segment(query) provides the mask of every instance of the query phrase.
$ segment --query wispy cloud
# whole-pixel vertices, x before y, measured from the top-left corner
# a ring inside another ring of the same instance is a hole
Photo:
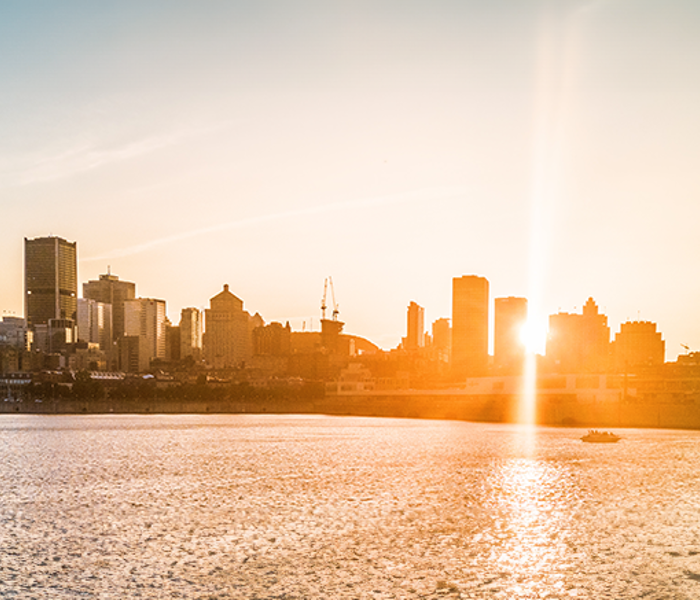
[[[157,247],[212,233],[254,226],[275,221],[347,210],[355,210],[386,205],[399,204],[429,200],[433,201],[464,197],[467,193],[466,188],[457,187],[445,188],[422,189],[410,192],[328,204],[297,209],[293,209],[226,222],[187,231],[151,240],[138,244],[113,250],[97,256],[82,258],[80,262],[92,262],[124,257],[142,253]]]
[[[204,126],[187,128],[162,134],[147,136],[121,143],[101,143],[79,142],[71,148],[52,153],[45,152],[6,161],[6,164],[0,164],[0,172],[3,182],[3,187],[17,187],[66,178],[112,163],[133,159],[182,142],[187,139],[231,126],[230,121]]]

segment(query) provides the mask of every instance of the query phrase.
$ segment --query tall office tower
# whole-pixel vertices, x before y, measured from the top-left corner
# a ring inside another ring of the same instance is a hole
[[[124,302],[135,298],[135,284],[131,282],[119,280],[119,277],[110,273],[99,275],[99,280],[93,280],[83,284],[83,297],[112,305],[112,333],[113,341],[116,341],[123,336],[125,332],[124,317]]]
[[[472,275],[453,278],[452,319],[452,345],[451,360],[453,375],[458,378],[481,376],[486,374],[488,366],[488,324],[489,284],[486,278]]]
[[[191,355],[196,360],[201,359],[202,349],[202,342],[203,328],[202,311],[197,308],[185,308],[181,310],[180,329],[180,358],[183,359]]]
[[[665,343],[662,338],[661,332],[657,332],[655,323],[646,321],[635,321],[621,324],[621,331],[616,334],[612,347],[612,355],[615,368],[622,373],[627,369],[642,366],[658,366],[664,364],[665,352]]]
[[[138,298],[124,301],[124,319],[125,335],[123,339],[121,355],[122,369],[132,371],[144,372],[148,370],[153,359],[166,359],[166,304],[164,300],[145,298]],[[133,355],[137,352],[137,358]]]
[[[593,299],[589,298],[584,306],[581,314],[560,313],[549,316],[549,328],[546,346],[546,357],[552,368],[560,373],[579,373],[604,372],[610,367],[610,330],[607,324],[607,316],[599,313],[598,308]]]
[[[424,308],[412,301],[411,301],[407,309],[407,335],[404,341],[404,349],[411,351],[423,347],[425,344],[424,317]]]
[[[25,316],[30,326],[47,325],[51,319],[75,319],[77,307],[77,244],[55,236],[31,239],[25,238]]]
[[[449,318],[440,318],[433,322],[432,327],[432,343],[433,353],[436,359],[442,362],[450,363],[451,337],[452,333]]]
[[[221,292],[210,299],[210,308],[205,309],[205,331],[203,335],[203,345],[204,355],[207,362],[215,368],[237,367],[252,355],[252,321],[249,313],[243,310],[243,301],[230,292],[227,283]]]
[[[527,299],[519,297],[506,297],[494,299],[494,364],[502,372],[520,371],[524,363],[525,353],[525,346],[522,338],[523,328],[527,319]]]
[[[79,298],[77,304],[77,340],[91,343],[96,343],[100,345],[100,349],[107,353],[111,352],[112,340],[112,305],[85,298]]]

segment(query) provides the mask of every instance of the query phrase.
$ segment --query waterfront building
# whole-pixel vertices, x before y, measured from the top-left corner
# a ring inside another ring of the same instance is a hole
[[[610,367],[610,331],[607,321],[607,316],[600,313],[596,304],[593,299],[589,298],[584,306],[581,314],[559,312],[549,317],[549,328],[546,346],[546,357],[551,369],[560,373],[604,372]]]
[[[182,308],[179,329],[180,327],[180,358],[183,359],[191,356],[196,361],[201,360],[202,350],[203,322],[202,312],[199,308]]]
[[[406,351],[414,351],[425,346],[424,316],[424,308],[419,305],[415,302],[411,301],[407,309],[407,334],[404,340],[403,346]]]
[[[613,362],[616,370],[621,371],[640,366],[658,366],[664,364],[665,352],[665,343],[655,323],[647,321],[633,321],[622,324],[620,332],[616,334],[612,346],[612,352]]]
[[[486,278],[474,275],[453,278],[452,315],[452,341],[451,360],[453,375],[458,378],[481,376],[486,373],[488,366],[488,328],[489,284]]]
[[[203,347],[205,360],[215,368],[226,368],[239,366],[252,356],[252,328],[261,324],[262,320],[258,314],[254,320],[243,308],[243,301],[230,292],[228,284],[224,284],[223,291],[210,299],[210,308],[205,309],[205,331],[203,335]]]
[[[137,298],[124,301],[124,320],[125,336],[133,339],[122,346],[127,350],[120,352],[123,362],[121,366],[122,370],[129,371],[143,372],[149,370],[151,361],[156,358],[161,359],[166,359],[166,304],[164,300],[148,298]]]
[[[59,237],[51,236],[24,240],[25,258],[25,316],[30,327],[38,325],[47,325],[51,319],[75,319],[77,307],[77,243],[68,241]]]
[[[528,303],[526,298],[518,297],[503,297],[494,299],[494,365],[501,372],[519,371],[524,364],[525,352],[525,345],[523,339],[523,331],[527,318]]]
[[[107,304],[112,305],[112,342],[114,343],[125,334],[124,302],[136,298],[135,289],[135,283],[120,280],[119,277],[108,272],[99,276],[99,280],[92,280],[83,284],[83,297]]]

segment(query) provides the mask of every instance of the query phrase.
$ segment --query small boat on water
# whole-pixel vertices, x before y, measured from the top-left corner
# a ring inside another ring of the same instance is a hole
[[[584,442],[595,443],[614,443],[619,441],[621,437],[607,431],[590,430],[587,434],[580,439]]]

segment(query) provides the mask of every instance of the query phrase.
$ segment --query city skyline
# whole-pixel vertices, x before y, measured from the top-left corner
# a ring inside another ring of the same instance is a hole
[[[425,325],[451,314],[451,279],[470,272],[488,278],[492,297],[525,296],[537,321],[543,350],[548,315],[576,311],[592,296],[615,334],[626,320],[655,321],[666,340],[666,358],[672,360],[687,347],[700,350],[700,281],[694,276],[700,185],[694,172],[700,155],[700,123],[697,116],[700,8],[685,2],[532,2],[518,3],[439,2],[428,4],[323,7],[300,2],[268,5],[266,11],[239,3],[104,3],[90,8],[74,3],[0,6],[4,61],[0,161],[3,233],[0,243],[0,312],[23,314],[22,239],[56,234],[79,243],[78,282],[94,280],[109,270],[138,285],[141,297],[167,298],[169,315],[175,323],[183,307],[201,307],[224,282],[267,320],[318,326],[323,279],[332,274],[345,329],[392,349],[405,333],[405,308],[410,300],[425,308]]]
[[[432,339],[424,317],[425,308],[410,300],[407,309],[406,335],[395,348],[412,353],[433,344],[433,358],[444,350],[445,332],[439,332],[445,324],[450,340],[451,373],[458,378],[483,376],[494,368],[505,373],[518,372],[527,352],[539,354],[567,371],[605,371],[616,362],[617,368],[626,368],[626,362],[659,364],[664,362],[665,342],[654,321],[629,320],[621,324],[619,332],[610,331],[607,315],[600,313],[592,297],[588,298],[580,314],[562,311],[549,315],[544,352],[537,347],[530,336],[527,297],[490,297],[488,278],[471,274],[452,278],[452,317],[432,321]],[[49,348],[52,328],[69,338],[98,343],[106,353],[106,364],[139,364],[138,371],[147,370],[153,358],[165,359],[173,353],[166,349],[166,329],[178,322],[168,318],[165,300],[136,296],[137,282],[123,281],[109,270],[97,280],[83,283],[83,297],[77,297],[78,284],[75,267],[78,243],[55,236],[33,239],[24,238],[26,306],[33,309],[22,318],[40,342]],[[243,300],[231,293],[229,284],[223,284],[223,290],[210,299],[210,308],[182,307],[175,343],[177,356],[188,357],[194,348],[202,349],[202,339],[210,339],[208,358],[205,343],[204,354],[208,364],[220,368],[243,362],[253,350],[253,329],[265,326],[265,319],[258,311],[253,315],[243,310]],[[345,324],[340,320],[331,277],[325,279],[320,321],[322,338],[332,330],[340,334]],[[127,344],[120,350],[111,347],[123,336],[141,336],[146,346],[139,351]],[[64,300],[59,300],[59,292],[78,308],[67,326]],[[36,304],[38,292],[51,295],[51,301]],[[335,347],[335,343],[326,337],[321,346]],[[269,325],[283,327],[279,321],[268,321]],[[493,327],[489,326],[489,315],[493,313]],[[332,311],[332,319],[326,319],[329,307]],[[285,329],[291,333],[292,329],[288,320]],[[123,353],[119,360],[111,352]],[[45,316],[36,323],[38,314]],[[153,315],[144,318],[149,309]]]

